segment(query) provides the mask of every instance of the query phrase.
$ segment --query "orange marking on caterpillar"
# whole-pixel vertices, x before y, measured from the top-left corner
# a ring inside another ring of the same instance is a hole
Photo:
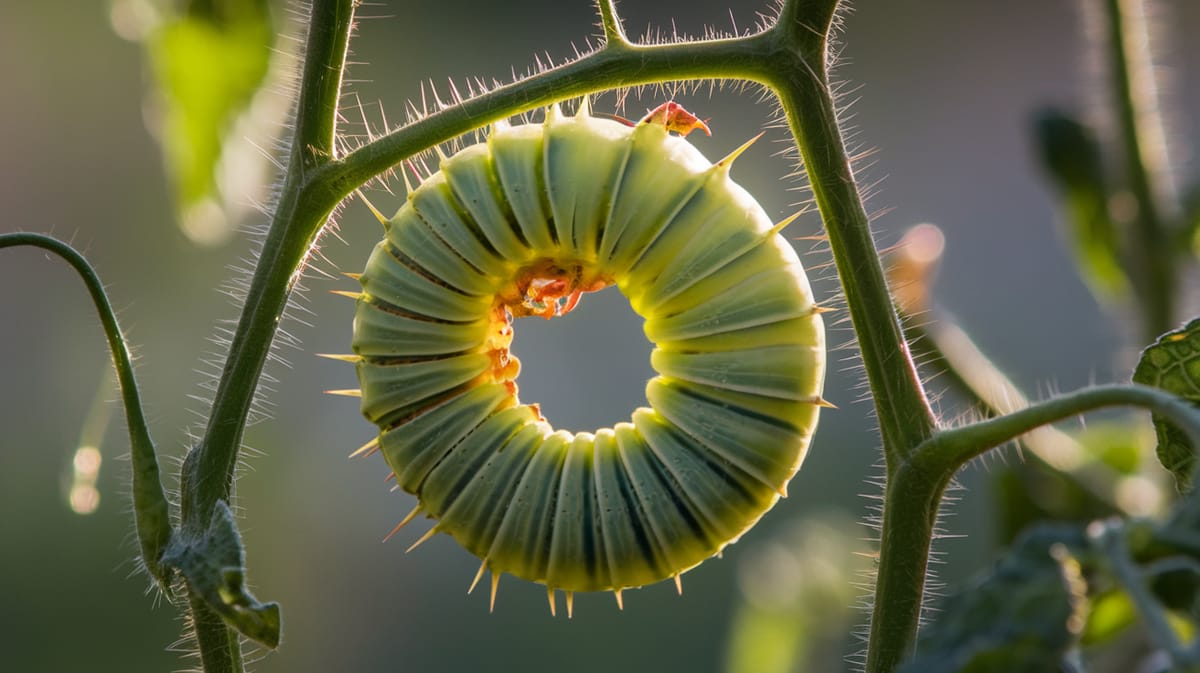
[[[651,123],[663,125],[668,131],[678,132],[681,136],[686,136],[692,131],[698,129],[703,131],[708,136],[712,136],[711,131],[705,120],[701,120],[674,101],[668,101],[650,111],[639,123]]]

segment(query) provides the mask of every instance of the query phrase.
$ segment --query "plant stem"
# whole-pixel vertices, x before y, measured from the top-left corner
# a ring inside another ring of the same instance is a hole
[[[1143,0],[1105,0],[1104,9],[1108,40],[1107,50],[1119,136],[1129,186],[1137,208],[1131,233],[1135,270],[1131,276],[1143,314],[1143,343],[1150,343],[1175,325],[1175,248],[1162,216],[1161,185],[1155,184],[1164,178],[1165,143],[1146,31]]]
[[[356,149],[340,160],[324,166],[315,178],[327,182],[336,193],[344,197],[375,176],[385,172],[413,154],[496,121],[545,105],[608,89],[677,80],[712,78],[735,78],[766,83],[770,69],[768,62],[773,47],[767,32],[749,36],[681,44],[648,46],[612,43],[569,63],[539,73],[441,109]]]
[[[306,180],[316,167],[333,160],[335,123],[341,78],[354,5],[353,0],[313,0],[302,82],[288,169],[268,235],[248,291],[202,441],[186,458],[182,478],[184,527],[199,532],[207,525],[217,500],[229,500],[242,435],[263,365],[298,270],[314,239],[339,199],[321,185]]]
[[[954,470],[982,453],[1044,425],[1106,407],[1117,406],[1134,406],[1161,414],[1186,432],[1194,443],[1200,444],[1200,415],[1187,401],[1161,389],[1135,384],[1098,386],[1084,389],[1035,404],[1007,415],[956,428],[943,430],[914,450],[913,460]]]
[[[1172,665],[1171,670],[1180,673],[1195,673],[1200,670],[1200,656],[1182,644],[1167,618],[1166,611],[1153,595],[1147,586],[1142,571],[1131,556],[1126,539],[1126,528],[1119,522],[1107,522],[1094,536],[1093,543],[1105,556],[1114,575],[1121,586],[1129,596],[1142,619],[1152,642],[1167,655]]]
[[[203,673],[243,673],[244,669],[239,636],[231,627],[227,626],[223,618],[210,607],[198,593],[190,592],[189,599],[190,617],[196,640],[198,644]]]
[[[936,421],[921,384],[888,289],[881,261],[871,236],[869,220],[863,206],[838,127],[836,110],[827,84],[824,40],[799,53],[791,52],[791,64],[781,65],[782,58],[773,59],[776,89],[798,145],[827,232],[875,404],[889,470],[904,460],[911,448],[930,437],[936,428]],[[813,33],[802,29],[796,36],[809,35],[808,44]],[[781,48],[792,38],[784,37]]]
[[[241,439],[263,365],[301,263],[339,198],[319,183],[308,181],[315,168],[334,159],[336,117],[349,34],[353,18],[354,0],[313,0],[291,153],[279,203],[253,277],[201,442],[187,455],[181,473],[182,535],[201,536],[218,502],[230,499]],[[240,636],[189,587],[189,602],[198,647],[206,673],[241,673]]]
[[[908,315],[903,316],[906,333],[922,366],[938,372],[939,378],[993,418],[1029,407],[1029,399],[981,350],[951,316],[935,307],[924,311],[920,320]],[[1115,511],[1128,515],[1133,513],[1113,495],[1121,474],[1101,461],[1087,461],[1085,447],[1071,435],[1051,425],[1043,425],[1025,434],[1020,441],[1039,461],[1075,483],[1089,494]]]
[[[833,12],[824,15],[824,23],[811,24],[811,16],[801,15],[800,2],[787,5],[773,32],[785,57],[773,57],[773,87],[777,92],[798,145],[830,242],[877,410],[887,468],[878,570],[866,670],[870,673],[889,673],[903,660],[915,640],[920,619],[928,557],[941,495],[953,472],[926,470],[908,462],[911,450],[934,434],[937,425],[903,334],[840,133],[827,75],[827,35]]]
[[[909,656],[916,639],[923,607],[923,590],[928,569],[928,558],[942,495],[954,471],[930,470],[912,463],[905,463],[889,471],[884,498],[879,554],[869,642],[865,669],[866,673],[891,673]]]
[[[108,343],[121,392],[131,446],[132,489],[135,523],[142,559],[154,580],[164,589],[170,582],[169,571],[161,565],[160,559],[170,539],[171,533],[168,504],[162,485],[155,450],[141,404],[140,395],[126,342],[100,279],[85,258],[67,244],[47,236],[33,233],[0,234],[0,248],[23,245],[34,246],[58,255],[76,271],[84,283],[98,312]]]

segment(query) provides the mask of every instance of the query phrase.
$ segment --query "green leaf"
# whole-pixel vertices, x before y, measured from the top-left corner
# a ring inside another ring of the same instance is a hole
[[[181,219],[186,231],[198,233],[206,223],[200,220],[216,218],[223,225],[222,198],[217,177],[224,142],[234,122],[246,108],[267,74],[274,36],[268,4],[263,0],[248,2],[191,2],[183,14],[166,20],[147,35],[146,45],[161,106],[161,138],[165,159],[174,184]]]
[[[1137,621],[1136,610],[1128,594],[1118,590],[1111,590],[1103,593],[1093,599],[1092,606],[1081,640],[1083,645],[1097,645],[1110,641]]]
[[[1127,294],[1129,283],[1120,260],[1120,237],[1108,210],[1109,195],[1103,172],[1103,162],[1098,142],[1090,128],[1068,115],[1056,110],[1045,110],[1035,120],[1036,140],[1044,167],[1058,190],[1068,227],[1068,237],[1081,272],[1093,293],[1099,300],[1107,302]]]
[[[1181,329],[1167,333],[1143,351],[1133,375],[1133,382],[1160,388],[1184,398],[1193,404],[1200,406],[1200,319],[1194,319]],[[1160,463],[1174,475],[1179,492],[1189,492],[1193,485],[1193,475],[1196,459],[1196,449],[1183,431],[1160,415],[1152,415],[1158,442],[1157,453]]]
[[[1060,673],[1064,659],[1077,642],[1087,608],[1086,589],[1075,554],[1085,553],[1087,542],[1078,526],[1041,525],[1022,536],[1012,550],[997,562],[990,574],[977,580],[957,594],[949,596],[942,602],[935,621],[923,629],[916,656],[900,669],[902,673],[997,673],[1015,671],[1026,673]]]
[[[179,570],[196,593],[231,626],[247,637],[275,650],[279,643],[281,626],[279,605],[275,602],[262,604],[245,588],[245,567],[243,546],[232,514],[225,501],[219,501],[207,528],[199,537],[181,533],[173,538],[163,559],[164,563]]]

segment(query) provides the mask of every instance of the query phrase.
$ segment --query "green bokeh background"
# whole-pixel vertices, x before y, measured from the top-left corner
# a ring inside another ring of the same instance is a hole
[[[811,454],[785,500],[723,557],[685,575],[682,598],[669,583],[626,593],[624,614],[606,594],[577,596],[574,620],[550,618],[541,586],[502,581],[496,614],[488,614],[486,594],[464,595],[478,562],[443,535],[405,556],[424,524],[385,545],[378,542],[413,504],[408,496],[388,492],[382,460],[348,461],[345,456],[373,434],[353,402],[320,392],[355,385],[351,369],[310,355],[348,350],[352,303],[327,293],[353,285],[313,272],[302,305],[313,313],[284,325],[304,346],[278,352],[291,366],[271,365],[273,418],[251,427],[246,440],[254,450],[237,486],[252,585],[259,597],[284,605],[284,647],[254,667],[257,671],[720,671],[738,593],[735,577],[742,555],[806,513],[833,508],[862,518],[879,469],[874,427],[847,325],[831,315],[828,398],[840,407],[824,414]],[[1074,2],[969,3],[939,0],[920,4],[864,2],[846,15],[841,78],[855,144],[878,152],[859,163],[881,245],[893,244],[907,226],[927,220],[943,226],[949,241],[937,297],[1026,390],[1065,389],[1128,376],[1122,331],[1096,306],[1077,277],[1056,230],[1053,203],[1033,163],[1026,122],[1039,104],[1083,105],[1091,101]],[[214,351],[214,323],[237,316],[228,298],[216,290],[251,253],[249,235],[217,248],[196,247],[177,228],[158,149],[144,126],[146,69],[137,46],[113,35],[104,2],[0,3],[0,208],[0,231],[49,231],[82,247],[105,281],[138,356],[140,380],[166,472],[170,475],[202,418],[201,358]],[[182,629],[173,609],[142,594],[147,583],[133,571],[124,440],[119,421],[108,432],[97,514],[72,515],[64,493],[83,417],[108,367],[101,334],[81,286],[63,265],[26,249],[0,254],[0,649],[4,671],[167,671],[187,665],[168,649]],[[445,78],[501,77],[526,69],[536,51],[561,60],[597,30],[587,1],[473,3],[388,1],[365,9],[353,47],[351,79],[371,121],[379,126],[378,100],[394,123],[430,79],[445,96]],[[622,420],[642,403],[650,349],[625,301],[610,291],[585,298],[575,315],[520,325],[514,349],[523,362],[522,394],[562,428],[585,430]],[[701,32],[705,25],[749,27],[768,3],[629,1],[621,5],[629,31]],[[952,582],[984,563],[993,544],[985,479],[976,469],[962,477],[968,488],[946,530],[969,538],[940,542],[942,578]],[[714,137],[694,140],[714,160],[759,131],[772,108],[728,86],[715,94],[675,96],[712,124]],[[1187,26],[1200,25],[1200,5],[1178,1],[1169,28],[1179,138],[1200,134],[1200,50],[1187,43]],[[806,194],[784,180],[786,133],[774,129],[738,163],[733,174],[778,218],[791,213]],[[325,237],[315,268],[328,273],[359,270],[380,229],[360,202],[346,207],[338,236]],[[819,249],[805,255],[821,300],[838,304],[830,257]],[[663,99],[649,90],[624,109],[632,118]],[[810,213],[787,230],[792,236],[815,234],[820,222]],[[391,213],[401,198],[373,190],[371,199]],[[357,107],[348,106],[349,132],[359,132]],[[612,95],[596,105],[612,110]]]

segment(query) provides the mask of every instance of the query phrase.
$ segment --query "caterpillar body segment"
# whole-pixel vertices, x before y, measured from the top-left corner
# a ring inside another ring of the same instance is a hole
[[[502,573],[545,584],[553,611],[555,590],[564,590],[570,615],[574,591],[620,591],[678,576],[736,540],[774,504],[802,463],[818,418],[825,368],[824,325],[797,255],[755,200],[728,177],[732,156],[714,165],[675,131],[709,128],[672,102],[633,125],[591,116],[585,105],[572,117],[551,108],[544,124],[497,125],[485,142],[457,152],[411,192],[362,272],[352,342],[365,416],[381,428],[376,445],[396,475],[397,486],[419,497],[419,511],[477,556],[492,575],[492,601]],[[628,421],[588,433],[556,432],[535,404],[522,404],[517,394],[518,361],[509,352],[515,317],[558,317],[574,308],[581,294],[616,285],[646,322],[656,376],[647,385],[648,408],[637,409]]]

